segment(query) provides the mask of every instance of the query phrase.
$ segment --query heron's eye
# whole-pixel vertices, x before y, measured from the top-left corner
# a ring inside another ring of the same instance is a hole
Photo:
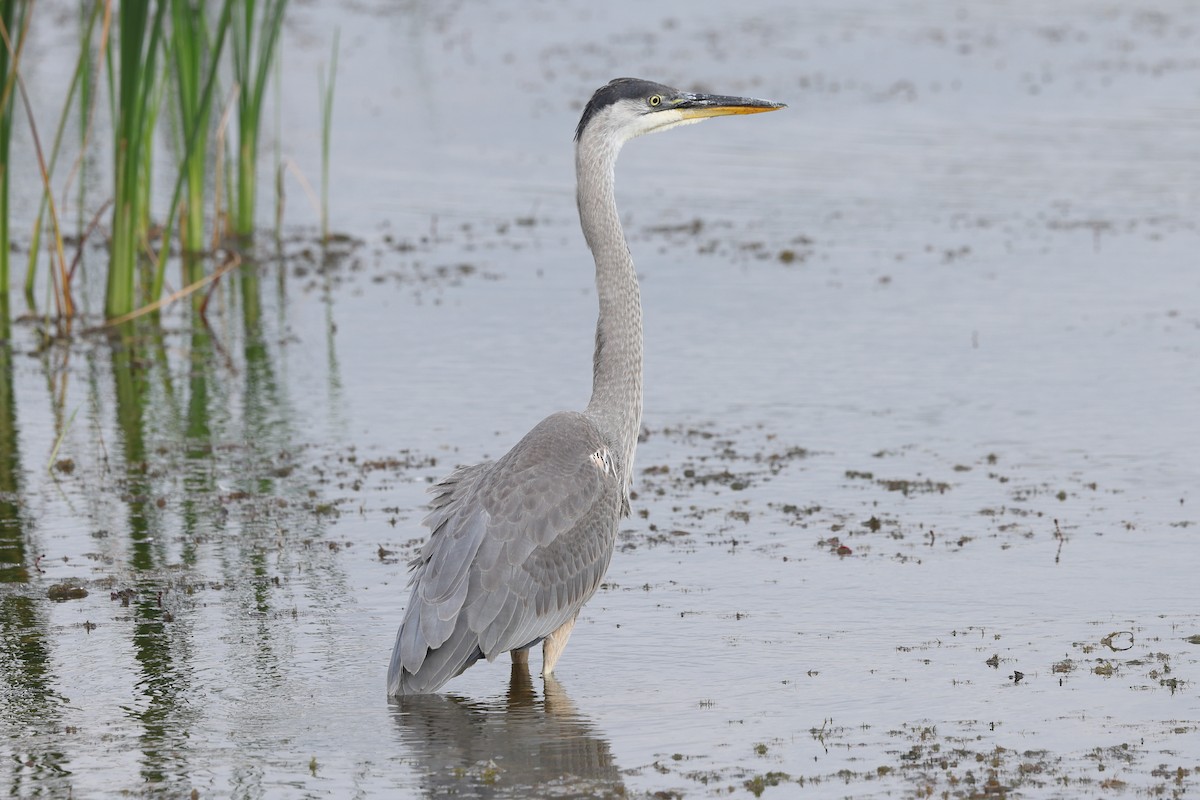
[[[658,107],[662,101],[662,97],[659,95],[654,95],[649,98],[648,102],[651,107]]]

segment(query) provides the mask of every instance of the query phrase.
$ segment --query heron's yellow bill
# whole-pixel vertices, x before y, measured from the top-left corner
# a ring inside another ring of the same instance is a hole
[[[786,104],[752,98],[697,94],[685,94],[677,103],[675,107],[681,114],[685,120],[698,119],[726,115],[736,115],[762,113],[785,108]]]

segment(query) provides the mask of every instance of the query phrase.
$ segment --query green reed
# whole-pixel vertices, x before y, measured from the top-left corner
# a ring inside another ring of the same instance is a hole
[[[151,203],[154,162],[154,137],[169,81],[169,65],[164,65],[154,72],[148,101],[142,121],[143,129],[139,140],[142,146],[138,149],[138,156],[142,162],[138,170],[137,190],[138,194],[137,208],[138,212],[135,231],[137,241],[143,253],[149,254],[149,243],[151,236]],[[160,44],[161,48],[169,48],[170,40],[164,33]],[[167,51],[163,57],[170,57]]]
[[[87,12],[83,22],[80,50],[51,148],[47,176],[53,176],[69,118],[69,110],[77,91],[81,99],[81,120],[90,119],[91,81],[90,46],[93,30],[103,8],[98,2]],[[44,187],[31,235],[24,291],[27,302],[32,309],[34,305],[33,293],[37,262],[39,255],[44,221],[47,210],[52,202],[51,187],[48,180]],[[81,147],[86,147],[86,123],[80,127],[85,131]],[[82,214],[83,203],[79,202],[79,207]],[[81,218],[80,227],[82,232],[83,222]]]
[[[234,15],[232,53],[235,79],[238,85],[238,127],[236,193],[234,232],[241,237],[248,237],[253,233],[255,225],[258,144],[263,99],[273,57],[281,30],[287,0],[266,0],[261,5],[255,0],[243,0],[240,13]]]
[[[145,241],[139,238],[139,229],[144,223],[149,208],[142,208],[148,201],[148,180],[145,174],[152,145],[152,124],[156,116],[156,89],[159,78],[157,59],[162,44],[163,18],[168,2],[159,0],[151,17],[150,4],[145,2],[120,2],[118,13],[118,65],[114,67],[111,49],[108,58],[110,99],[113,103],[114,143],[114,196],[109,267],[104,314],[110,319],[129,314],[135,308],[135,277],[139,253]]]
[[[171,0],[171,14],[176,86],[179,118],[184,135],[182,146],[186,193],[185,207],[180,222],[180,235],[185,253],[195,254],[205,249],[205,184],[208,148],[200,144],[188,149],[187,134],[194,127],[206,132],[209,128],[211,103],[201,103],[204,68],[211,56],[208,52],[208,30],[203,7],[195,5],[189,0]],[[189,280],[195,280],[197,276],[189,276]]]
[[[184,256],[183,288],[192,290],[219,275],[205,275],[203,258],[189,257],[205,251],[205,195],[213,133],[215,85],[227,33],[233,32],[232,70],[237,81],[239,123],[236,232],[253,230],[258,123],[267,77],[280,35],[286,0],[223,0],[215,22],[204,0],[105,0],[85,5],[80,21],[81,45],[47,164],[43,159],[32,118],[30,125],[45,186],[30,243],[25,292],[31,305],[46,210],[53,220],[57,263],[52,263],[51,282],[61,319],[74,315],[69,298],[70,273],[64,260],[50,180],[59,156],[74,97],[79,94],[84,106],[80,152],[71,174],[80,167],[91,129],[92,59],[96,22],[103,19],[97,63],[105,65],[113,145],[113,174],[111,223],[104,306],[105,318],[111,321],[146,312],[161,303],[175,214],[181,212],[180,239]],[[7,191],[13,105],[21,85],[14,65],[33,5],[32,0],[0,0],[0,29],[6,44],[0,51],[0,76],[4,79],[0,133],[0,289],[7,289],[9,218]],[[176,136],[181,140],[178,173],[160,241],[151,249],[151,180],[160,110],[165,107],[177,112]],[[99,214],[83,237],[96,227]]]
[[[232,0],[225,1],[214,33],[210,33],[203,3],[196,4],[191,0],[171,0],[172,44],[175,66],[175,84],[180,126],[182,130],[181,157],[182,164],[169,210],[164,242],[169,238],[172,216],[178,207],[181,187],[186,189],[186,198],[183,203],[180,231],[184,285],[194,285],[204,277],[203,263],[199,256],[205,249],[205,199],[214,84],[218,63],[231,18]],[[166,247],[164,243],[153,289],[154,297],[159,295],[163,286]],[[198,308],[202,302],[201,295],[193,295],[193,302]]]
[[[335,29],[332,48],[332,56],[328,83],[326,83],[323,71],[318,70],[318,79],[322,120],[322,162],[321,203],[321,230],[323,242],[328,242],[329,228],[328,194],[332,115],[340,36],[340,29]]]
[[[17,72],[26,26],[29,3],[25,0],[0,0],[0,20],[3,24],[3,42],[0,46],[0,80],[4,81],[0,94],[0,297],[6,309],[9,284],[9,262],[10,244],[9,221],[9,154],[10,150]]]

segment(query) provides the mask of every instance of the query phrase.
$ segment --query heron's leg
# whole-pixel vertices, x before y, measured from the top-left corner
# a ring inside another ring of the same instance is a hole
[[[529,648],[518,650],[509,651],[514,665],[527,665],[529,657]]]
[[[559,659],[566,645],[576,621],[576,617],[572,617],[559,628],[546,637],[543,643],[543,677],[552,674],[554,667]]]

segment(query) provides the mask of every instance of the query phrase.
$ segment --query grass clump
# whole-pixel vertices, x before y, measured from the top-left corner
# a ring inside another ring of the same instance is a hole
[[[233,232],[246,238],[254,229],[259,126],[263,96],[281,34],[287,0],[224,0],[219,4],[195,0],[101,0],[81,7],[79,55],[47,161],[31,115],[29,126],[44,187],[30,241],[25,293],[30,308],[35,310],[34,291],[44,221],[48,210],[54,238],[47,291],[52,289],[58,318],[68,326],[75,313],[70,286],[82,261],[83,244],[109,214],[108,255],[105,265],[103,310],[107,325],[117,325],[192,293],[202,314],[205,306],[197,291],[227,273],[232,260],[206,274],[209,226],[214,244],[223,228],[219,207],[214,220],[205,216],[211,153],[224,154],[213,106],[218,70],[230,68],[236,83],[229,96],[236,113],[236,172],[230,202]],[[81,179],[76,257],[68,266],[51,183],[75,96],[81,100],[79,153],[67,181],[66,193],[84,162],[93,123],[97,82],[106,88],[112,141],[112,187],[102,193],[111,198],[87,222]],[[10,209],[8,203],[14,107],[18,94],[30,110],[18,68],[23,40],[36,4],[29,0],[0,0],[0,228],[0,293],[7,308]],[[177,155],[178,171],[160,234],[151,224],[151,180],[159,111],[170,109],[172,148]],[[328,237],[328,184],[330,137],[338,47],[336,33],[330,70],[319,75],[323,155],[322,233]],[[165,264],[172,251],[172,225],[180,214],[179,239],[183,258],[182,287],[165,297]],[[227,37],[234,39],[227,62],[221,62]]]
[[[744,787],[756,797],[761,797],[766,788],[778,786],[782,783],[788,783],[792,781],[792,777],[788,773],[776,771],[771,771],[764,774],[755,776],[743,782]]]

